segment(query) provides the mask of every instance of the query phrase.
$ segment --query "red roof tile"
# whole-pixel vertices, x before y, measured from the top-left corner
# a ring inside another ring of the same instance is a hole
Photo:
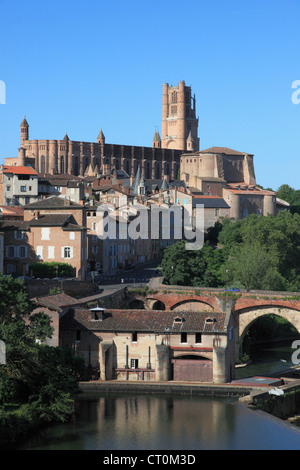
[[[246,152],[241,152],[225,147],[213,147],[206,149],[199,152],[200,153],[221,153],[231,155],[253,155]]]
[[[92,320],[92,314],[90,310],[77,308],[62,317],[60,323],[61,330],[86,329],[94,331],[115,331],[124,332],[128,331],[173,333],[184,332],[199,332],[204,331],[209,333],[218,332],[224,332],[225,328],[225,313],[209,312],[182,312],[174,311],[124,310],[106,309],[104,313],[104,320]],[[183,318],[183,322],[176,323],[175,318]],[[211,322],[205,321],[209,318]]]
[[[3,173],[24,174],[31,175],[38,175],[38,173],[32,167],[28,166],[4,166],[2,172],[3,170]]]

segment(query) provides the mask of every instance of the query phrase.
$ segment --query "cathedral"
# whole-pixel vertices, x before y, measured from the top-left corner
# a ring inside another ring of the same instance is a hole
[[[135,176],[139,166],[144,179],[165,179],[169,181],[177,179],[180,168],[180,156],[186,152],[193,152],[199,150],[198,127],[198,120],[196,116],[195,96],[192,96],[191,87],[186,86],[184,81],[180,81],[178,86],[163,84],[162,113],[162,138],[157,130],[153,138],[152,147],[120,145],[106,143],[104,134],[101,129],[95,142],[72,141],[66,133],[63,139],[43,140],[30,140],[29,135],[29,125],[25,117],[21,124],[21,139],[18,158],[5,158],[5,165],[31,166],[40,174],[70,174],[84,177],[91,168],[96,175],[108,175],[114,170],[123,170],[131,177]]]

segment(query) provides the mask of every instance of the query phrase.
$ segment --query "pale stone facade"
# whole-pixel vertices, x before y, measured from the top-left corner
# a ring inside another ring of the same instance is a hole
[[[33,168],[24,166],[3,166],[0,170],[0,205],[14,206],[27,204],[36,201],[38,198],[38,174]]]
[[[60,327],[60,345],[75,347],[77,353],[83,356],[88,367],[98,371],[100,380],[141,380],[164,381],[173,380],[224,383],[230,381],[234,376],[234,341],[231,315],[220,314],[213,312],[176,312],[140,310],[113,310],[96,307],[89,310],[75,308],[61,318]]]
[[[276,193],[272,191],[261,190],[256,184],[253,159],[253,155],[222,147],[213,147],[208,149],[191,154],[183,154],[181,157],[181,166],[180,173],[181,177],[191,191],[195,193],[195,189],[207,196],[218,196],[222,198],[229,209],[226,215],[223,210],[222,216],[227,216],[236,220],[245,218],[250,214],[275,215],[277,211],[276,200]],[[213,222],[213,217],[210,217],[210,222]]]

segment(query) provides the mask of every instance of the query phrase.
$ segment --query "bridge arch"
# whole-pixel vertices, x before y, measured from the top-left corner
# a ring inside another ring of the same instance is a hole
[[[155,298],[148,298],[147,301],[148,307],[152,310],[166,310],[166,306],[164,302],[162,300]]]
[[[275,315],[279,316],[283,318],[291,324],[300,333],[300,311],[292,308],[272,305],[268,305],[262,306],[262,305],[242,309],[237,311],[238,317],[237,327],[238,331],[237,332],[240,348],[236,348],[239,350],[241,347],[246,334],[249,329],[258,318],[268,315]]]
[[[171,310],[190,311],[201,311],[205,310],[210,312],[215,310],[214,309],[209,303],[199,299],[193,299],[189,298],[189,299],[180,300],[180,301],[176,303],[171,306]]]

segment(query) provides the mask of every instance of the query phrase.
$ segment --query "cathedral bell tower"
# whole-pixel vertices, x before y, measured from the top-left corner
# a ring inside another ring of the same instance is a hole
[[[162,117],[162,125],[161,148],[178,149],[184,151],[191,151],[193,146],[193,151],[199,151],[198,124],[198,119],[196,116],[196,103],[195,94],[192,98],[191,91],[191,87],[185,85],[185,81],[180,81],[178,86],[169,86],[166,82],[163,86]]]

